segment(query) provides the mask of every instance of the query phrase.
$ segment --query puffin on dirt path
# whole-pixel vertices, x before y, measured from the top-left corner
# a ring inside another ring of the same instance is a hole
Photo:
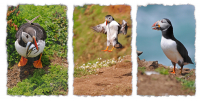
[[[24,66],[26,65],[28,60],[27,58],[33,58],[38,56],[39,54],[40,56],[39,60],[34,61],[33,64],[35,68],[42,68],[42,63],[41,61],[42,53],[44,49],[45,45],[45,40],[47,37],[45,30],[37,23],[33,23],[33,21],[37,19],[40,16],[38,16],[33,19],[29,21],[29,20],[26,19],[27,22],[29,22],[22,25],[21,25],[15,36],[17,40],[15,42],[15,47],[17,51],[21,56],[20,62],[18,64],[19,68],[20,66]]]
[[[152,27],[155,30],[160,30],[162,31],[161,46],[162,49],[164,53],[167,57],[167,58],[171,60],[172,64],[174,65],[173,72],[170,73],[175,74],[175,70],[176,62],[181,68],[180,74],[181,73],[182,75],[182,70],[183,66],[189,64],[193,64],[192,60],[191,59],[188,55],[188,52],[182,43],[175,38],[173,34],[173,28],[171,23],[169,19],[164,18],[164,19],[158,21],[153,24]]]
[[[125,36],[127,33],[127,27],[128,29],[127,22],[124,20],[122,20],[122,24],[121,25],[115,21],[113,17],[111,15],[107,15],[106,17],[105,15],[105,20],[107,20],[103,23],[93,27],[92,28],[94,31],[102,33],[107,34],[107,46],[106,50],[102,50],[102,51],[106,51],[110,52],[113,51],[114,48],[116,44],[122,45],[118,42],[118,35],[119,33],[123,33]],[[110,50],[108,50],[108,48],[110,45],[111,43],[113,46],[114,47]]]

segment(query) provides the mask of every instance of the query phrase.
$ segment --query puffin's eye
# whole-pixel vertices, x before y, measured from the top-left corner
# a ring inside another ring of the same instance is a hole
[[[26,35],[26,38],[28,38],[28,35]]]

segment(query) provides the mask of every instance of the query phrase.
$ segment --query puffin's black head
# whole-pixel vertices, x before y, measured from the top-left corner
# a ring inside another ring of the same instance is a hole
[[[36,30],[34,28],[30,27],[26,27],[23,31],[21,36],[22,38],[22,39],[25,43],[32,42],[34,43],[37,49],[38,49],[36,38]]]
[[[106,22],[106,26],[108,22],[109,23],[115,19],[110,15],[106,15],[105,18]]]
[[[165,18],[156,22],[152,25],[152,29],[157,30],[166,31],[171,25],[172,27],[172,25],[169,19]]]

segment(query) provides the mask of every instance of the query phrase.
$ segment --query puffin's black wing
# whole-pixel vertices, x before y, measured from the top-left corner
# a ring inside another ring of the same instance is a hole
[[[47,37],[46,33],[43,27],[42,27],[37,23],[33,23],[32,27],[35,29],[37,34],[36,35],[37,39],[40,40],[45,40]]]
[[[119,33],[123,33],[125,36],[127,33],[127,28],[128,30],[127,22],[124,20],[122,20],[122,24],[120,25],[120,29]]]
[[[41,27],[38,23],[34,23],[30,24],[31,23],[26,23],[22,25],[21,25],[15,36],[17,39],[21,40],[22,31],[23,32],[27,32],[28,34],[29,30],[28,32],[29,29],[27,28],[31,28],[30,27],[36,31],[36,34],[37,40],[45,40],[47,37],[45,30],[44,31],[43,27]]]
[[[16,34],[15,37],[20,40],[21,36],[21,34],[24,30],[24,29],[33,25],[33,22],[35,20],[39,17],[40,17],[40,15],[36,17],[31,20],[24,19],[29,23],[26,23],[20,26],[19,29]],[[38,25],[40,24],[35,23],[34,24]],[[43,29],[43,28],[42,27],[42,29]]]
[[[97,32],[100,33],[102,33],[107,34],[106,29],[106,22],[103,23],[96,26],[93,26],[92,29]]]
[[[188,55],[188,51],[187,50],[181,42],[176,39],[175,40],[177,44],[177,49],[181,56],[183,57],[184,61],[185,62],[193,64],[192,60],[191,59]]]

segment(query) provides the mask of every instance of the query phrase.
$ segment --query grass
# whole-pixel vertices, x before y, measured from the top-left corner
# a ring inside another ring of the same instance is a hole
[[[195,80],[187,80],[184,78],[180,78],[176,77],[177,81],[180,81],[183,87],[183,89],[188,89],[193,92],[195,92],[196,87],[195,86]]]
[[[142,74],[144,74],[146,69],[146,67],[138,67],[138,71],[142,72]]]
[[[67,25],[66,10],[66,6],[58,5],[52,5],[48,6],[48,5],[43,6],[25,5],[20,5],[16,7],[12,6],[8,7],[7,16],[7,36],[6,40],[8,59],[7,58],[8,64],[8,68],[12,67],[14,64],[18,63],[21,57],[17,52],[15,49],[14,43],[16,40],[15,35],[19,27],[23,24],[27,22],[25,19],[29,19],[30,20],[34,18],[39,15],[42,15],[34,21],[34,23],[38,23],[43,27],[47,34],[47,38],[45,41],[46,45],[43,53],[42,60],[43,66],[45,66],[50,65],[50,61],[49,58],[51,58],[54,54],[59,57],[66,58],[67,56]]]
[[[183,77],[181,78],[176,77],[177,81],[180,81],[183,87],[183,89],[189,89],[189,91],[195,92],[196,87],[195,86],[195,80],[193,80],[187,79],[195,73],[192,71],[190,72]]]
[[[41,69],[36,69],[34,72],[33,76],[29,75],[29,77],[20,82],[18,82],[17,86],[16,86],[12,88],[8,88],[7,93],[10,95],[23,95],[27,96],[40,95],[58,95],[63,94],[61,95],[66,95],[67,93],[68,85],[67,87],[68,77],[68,72],[66,67],[63,67],[59,65],[51,65],[49,70],[49,73],[46,73],[45,70]]]
[[[123,19],[127,21],[128,22],[128,26],[131,26],[130,12],[128,13],[122,13],[124,14],[118,13],[108,12],[108,10],[106,10],[109,6],[90,5],[86,5],[82,6],[79,6],[75,7],[73,15],[74,24],[73,29],[74,36],[73,38],[74,56],[75,68],[79,68],[82,64],[87,63],[93,63],[95,62],[97,58],[101,57],[103,61],[111,58],[115,58],[121,56],[130,55],[131,53],[131,37],[125,37],[129,35],[131,36],[131,28],[128,29],[128,31],[127,35],[118,34],[118,38],[119,42],[124,46],[125,46],[124,51],[122,51],[119,49],[114,49],[113,52],[102,52],[101,50],[107,49],[106,48],[106,35],[101,33],[97,33],[92,30],[91,27],[103,23],[105,20],[105,16],[108,15],[112,15],[115,19],[117,22],[121,23]],[[111,46],[108,48],[110,49],[113,47]]]
[[[186,78],[191,76],[195,73],[193,71],[189,72],[189,73],[185,75]]]
[[[169,72],[169,68],[167,69],[163,67],[159,67],[161,68],[156,68],[155,71],[161,73],[159,74],[168,75],[169,74],[168,70]]]

